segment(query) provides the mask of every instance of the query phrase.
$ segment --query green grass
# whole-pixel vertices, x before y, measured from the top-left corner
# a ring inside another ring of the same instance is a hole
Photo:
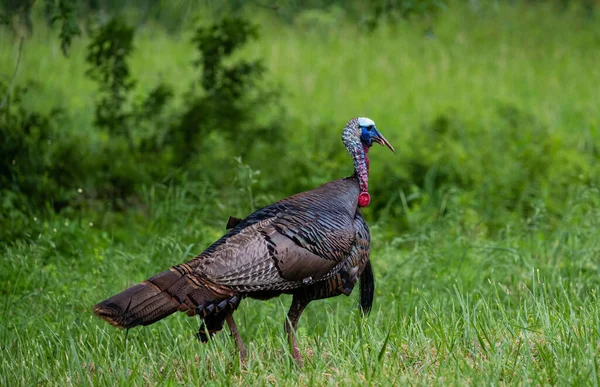
[[[491,241],[475,229],[461,229],[452,217],[389,242],[381,242],[380,227],[374,227],[372,256],[377,282],[374,312],[362,321],[358,315],[356,295],[311,303],[299,326],[300,347],[306,355],[305,369],[295,367],[285,342],[283,323],[289,301],[287,296],[265,302],[246,300],[236,314],[238,325],[250,351],[248,366],[239,368],[233,341],[225,330],[204,346],[193,338],[199,321],[178,314],[149,327],[120,332],[91,315],[92,304],[176,262],[181,262],[208,244],[222,230],[205,226],[201,218],[210,216],[211,210],[194,207],[191,198],[166,199],[156,206],[171,208],[168,226],[149,221],[146,228],[124,228],[119,233],[90,226],[88,220],[64,224],[62,219],[52,219],[35,245],[15,245],[4,252],[1,266],[3,295],[1,337],[1,385],[48,384],[52,385],[111,384],[194,384],[203,383],[245,385],[250,384],[379,384],[401,383],[422,384],[597,384],[598,371],[597,356],[600,329],[598,247],[600,213],[596,191],[586,191],[573,204],[563,223],[550,232],[542,223],[508,229],[503,236]],[[186,211],[195,211],[196,219],[185,219]]]
[[[282,102],[290,117],[283,164],[307,158],[315,170],[310,176],[294,176],[257,153],[245,162],[268,173],[258,174],[255,194],[259,205],[294,192],[264,190],[262,180],[284,185],[297,179],[310,187],[347,174],[350,166],[337,134],[348,118],[362,114],[371,117],[399,151],[395,156],[378,148],[372,152],[372,189],[404,174],[407,162],[455,147],[438,165],[454,163],[472,182],[471,187],[446,190],[431,211],[426,202],[410,205],[410,193],[397,189],[379,193],[373,200],[389,204],[378,216],[367,209],[367,220],[372,227],[372,256],[377,286],[374,310],[368,318],[360,320],[356,295],[312,303],[300,321],[299,344],[306,357],[304,370],[294,366],[282,327],[290,300],[286,296],[266,302],[245,300],[235,316],[250,353],[248,366],[240,368],[227,328],[206,346],[193,338],[199,321],[178,314],[152,326],[121,332],[92,316],[93,304],[199,252],[222,234],[228,215],[247,215],[252,204],[245,193],[227,197],[203,182],[166,188],[158,184],[144,189],[141,208],[122,213],[89,212],[39,218],[43,232],[28,243],[16,241],[0,249],[0,385],[156,385],[161,384],[304,385],[390,385],[394,384],[453,385],[598,385],[598,355],[600,340],[599,266],[600,212],[598,153],[600,118],[600,22],[583,18],[576,10],[561,12],[550,6],[503,5],[474,11],[456,5],[441,15],[434,28],[435,38],[425,37],[419,21],[381,28],[370,35],[332,14],[304,15],[295,28],[262,13],[254,17],[261,24],[262,38],[239,55],[265,58],[270,81],[283,86]],[[70,59],[63,59],[56,39],[41,27],[25,45],[17,84],[33,78],[45,86],[27,103],[48,110],[58,101],[67,106],[71,125],[64,130],[92,134],[95,85],[83,76],[86,39],[75,40]],[[142,29],[136,37],[137,52],[131,60],[140,93],[149,90],[162,76],[182,92],[194,76],[189,31],[169,36],[158,27]],[[522,190],[540,195],[533,208],[520,212],[512,206],[513,193],[500,190],[485,196],[483,186],[514,186],[513,179],[524,181]],[[425,127],[443,113],[455,118],[457,142],[436,142]],[[11,74],[17,49],[6,34],[0,36],[0,72]],[[497,108],[507,103],[534,117],[513,127],[498,117]],[[548,165],[541,171],[526,167],[540,160]],[[234,189],[246,187],[239,181],[231,183]],[[543,196],[559,188],[560,194]]]

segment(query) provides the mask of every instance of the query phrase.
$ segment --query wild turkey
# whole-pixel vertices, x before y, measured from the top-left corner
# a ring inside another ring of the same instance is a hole
[[[359,207],[369,206],[368,180],[369,160],[366,154],[374,141],[393,150],[393,146],[378,132],[372,120],[363,117],[350,120],[343,130],[342,139],[354,162],[354,174],[350,177],[329,182],[313,190],[294,195],[256,211],[243,220],[231,218],[228,223],[229,231],[199,255],[186,263],[177,265],[96,305],[93,312],[116,327],[125,328],[151,324],[177,311],[187,312],[188,316],[199,315],[203,322],[197,335],[204,343],[227,322],[240,352],[241,361],[245,360],[247,352],[232,316],[243,298],[267,299],[283,294],[292,294],[293,298],[285,326],[292,348],[293,357],[301,366],[302,362],[294,334],[300,316],[310,301],[344,294],[349,295],[360,277],[360,308],[365,315],[371,310],[374,292],[374,281],[369,259],[370,249],[370,234]]]

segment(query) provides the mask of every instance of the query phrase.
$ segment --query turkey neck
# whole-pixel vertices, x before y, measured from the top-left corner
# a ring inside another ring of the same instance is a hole
[[[368,178],[370,162],[367,155],[369,150],[369,147],[362,144],[358,144],[352,148],[349,153],[350,153],[353,159],[354,165],[354,172],[358,179],[361,192],[368,192]]]

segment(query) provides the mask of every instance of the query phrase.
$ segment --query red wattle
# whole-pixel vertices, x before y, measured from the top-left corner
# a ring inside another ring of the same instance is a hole
[[[367,192],[361,192],[358,197],[358,206],[361,207],[367,207],[370,203],[370,194]]]

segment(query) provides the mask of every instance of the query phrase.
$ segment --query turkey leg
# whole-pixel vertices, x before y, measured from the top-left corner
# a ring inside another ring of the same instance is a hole
[[[240,359],[242,365],[245,364],[247,356],[247,350],[243,342],[231,313],[226,316],[226,320],[230,330],[234,338],[239,351]]]
[[[300,299],[294,296],[288,313],[286,322],[285,327],[285,331],[288,335],[288,339],[292,346],[292,354],[294,359],[301,368],[303,365],[303,361],[300,354],[297,344],[296,337],[296,331],[298,323],[299,318],[309,302],[304,299]]]

